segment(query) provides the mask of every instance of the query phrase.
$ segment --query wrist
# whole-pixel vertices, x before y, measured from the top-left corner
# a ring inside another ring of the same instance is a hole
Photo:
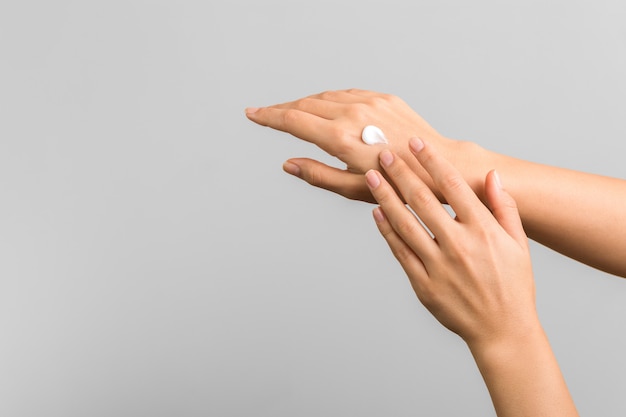
[[[497,415],[517,416],[538,415],[563,416],[578,416],[577,412],[547,338],[542,328],[537,321],[537,325],[512,337],[487,340],[469,344],[470,349],[491,396]]]
[[[467,341],[466,342],[481,371],[492,366],[498,367],[505,363],[509,363],[529,352],[530,347],[540,347],[550,346],[547,338],[538,318],[536,318],[528,322],[515,327],[515,329],[504,334]]]
[[[489,151],[476,143],[468,141],[452,140],[450,144],[451,150],[450,161],[455,165],[474,192],[484,203],[485,195],[484,191],[485,179],[489,171],[497,167],[497,154]]]

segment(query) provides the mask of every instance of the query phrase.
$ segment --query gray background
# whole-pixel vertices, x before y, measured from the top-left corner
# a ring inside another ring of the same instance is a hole
[[[243,108],[286,101],[329,89],[356,87],[398,94],[444,135],[476,141],[487,148],[527,159],[624,178],[626,5],[620,1],[405,1],[401,2],[275,1],[208,1],[2,1],[0,14],[0,416],[493,416],[489,395],[464,344],[435,321],[417,301],[403,273],[374,227],[369,207],[313,188],[281,172],[282,161],[292,156],[326,157],[313,146],[246,121]],[[540,315],[582,415],[625,416],[626,282],[576,263],[538,245],[532,245]]]

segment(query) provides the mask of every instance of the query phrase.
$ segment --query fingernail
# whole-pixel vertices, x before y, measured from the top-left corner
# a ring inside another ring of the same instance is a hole
[[[249,107],[245,109],[245,113],[249,115],[255,113],[260,109],[256,107]]]
[[[416,137],[410,139],[409,144],[410,147],[413,152],[417,153],[421,151],[424,147],[424,142],[420,139]]]
[[[366,174],[366,181],[368,186],[372,189],[373,189],[377,188],[380,184],[380,180],[376,172],[372,170],[369,170]]]
[[[502,183],[499,175],[497,171],[495,170],[493,172],[494,174],[494,178],[497,186],[501,191],[503,188]]]
[[[288,161],[286,161],[283,165],[283,170],[288,173],[295,176],[300,177],[301,173],[301,168],[296,164],[292,162]]]
[[[373,210],[373,216],[376,222],[377,223],[381,223],[385,221],[385,217],[384,213],[380,207],[378,207]]]
[[[393,162],[394,158],[393,154],[388,150],[387,151],[386,149],[381,152],[380,157],[381,164],[386,167],[390,166]]]

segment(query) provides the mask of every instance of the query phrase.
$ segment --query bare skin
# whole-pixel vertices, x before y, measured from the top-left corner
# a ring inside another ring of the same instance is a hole
[[[371,170],[366,173],[366,183],[380,206],[373,213],[379,229],[408,276],[417,296],[427,309],[446,327],[460,336],[467,343],[488,388],[498,417],[537,416],[574,417],[578,414],[536,312],[534,283],[528,244],[515,201],[503,188],[496,171],[489,172],[484,182],[485,200],[491,211],[486,208],[455,168],[428,143],[414,137],[410,142],[410,149],[458,216],[453,220],[430,189],[399,156],[385,149],[380,154],[381,167],[405,199],[400,197],[379,171]],[[434,239],[405,205],[405,201],[434,235]]]
[[[495,169],[507,180],[507,189],[517,202],[525,230],[529,237],[565,255],[594,267],[626,278],[626,222],[622,215],[626,210],[626,181],[529,162],[491,152],[473,143],[444,138],[397,96],[353,89],[342,91],[330,91],[291,102],[267,107],[246,109],[246,116],[255,123],[286,132],[317,145],[346,164],[344,171],[307,158],[295,158],[285,162],[283,169],[315,186],[327,189],[351,199],[373,202],[373,197],[362,176],[370,169],[381,169],[377,158],[382,146],[396,153],[443,202],[447,201],[424,169],[408,152],[408,139],[417,136],[427,141],[459,170],[476,195],[485,203],[486,199],[483,179],[490,170]],[[369,146],[362,143],[360,137],[363,127],[369,124],[376,125],[384,131],[389,141],[388,145]]]

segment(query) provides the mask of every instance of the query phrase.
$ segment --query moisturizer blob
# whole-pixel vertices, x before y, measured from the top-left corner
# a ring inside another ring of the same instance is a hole
[[[372,125],[368,125],[363,129],[362,134],[362,138],[363,142],[369,145],[382,144],[387,144],[388,141],[381,129],[377,127]]]

